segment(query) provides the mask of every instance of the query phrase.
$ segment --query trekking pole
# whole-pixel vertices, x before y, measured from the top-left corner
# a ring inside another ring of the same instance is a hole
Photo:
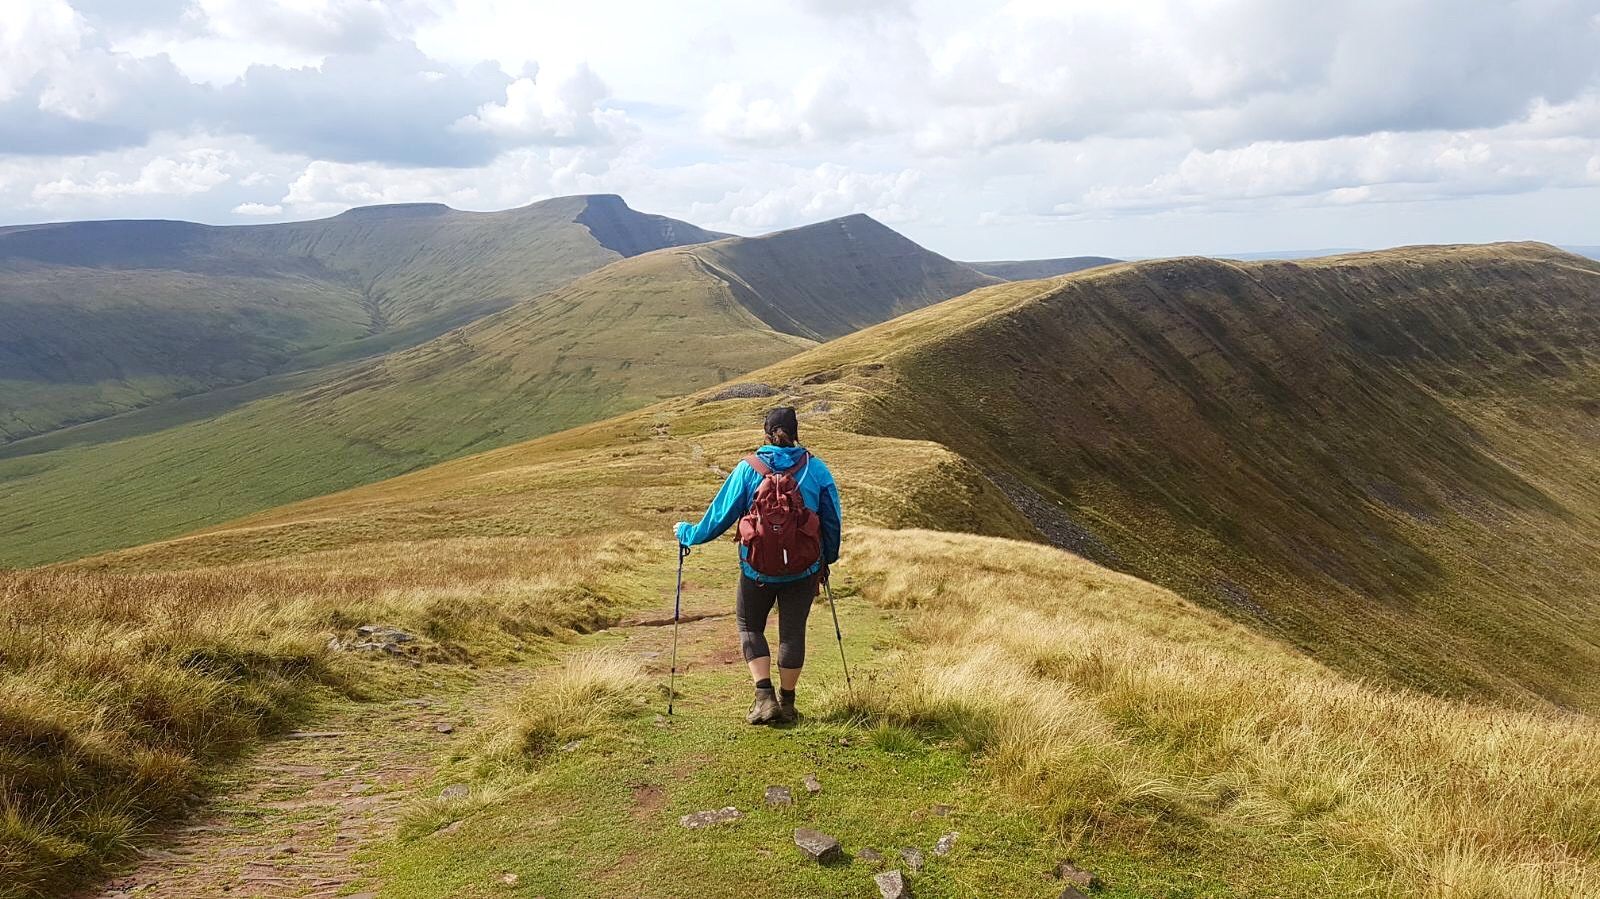
[[[836,633],[836,640],[839,646],[841,657],[841,661],[847,682],[847,688],[852,704],[854,703],[853,686],[842,642],[842,631],[840,627],[835,600],[831,591],[831,582],[824,578],[823,584],[827,593]]]
[[[684,560],[689,553],[689,547],[679,544],[678,564],[673,623],[673,640],[669,681],[669,696],[668,715],[672,716],[675,694],[676,661],[678,641],[678,629],[681,610],[681,600],[683,576]]]

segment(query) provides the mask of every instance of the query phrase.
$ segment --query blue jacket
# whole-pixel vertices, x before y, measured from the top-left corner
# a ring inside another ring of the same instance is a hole
[[[783,583],[803,579],[817,572],[823,564],[832,564],[838,560],[841,537],[841,516],[837,487],[829,469],[819,458],[813,455],[797,479],[804,504],[820,516],[822,559],[806,571],[797,575],[776,577],[759,574],[745,560],[746,549],[740,546],[741,566],[745,576],[766,583]],[[699,523],[679,522],[674,533],[680,545],[691,546],[706,543],[720,536],[746,513],[763,477],[742,459],[727,478]],[[764,444],[756,453],[773,471],[784,472],[794,467],[805,451],[803,447],[782,447]]]

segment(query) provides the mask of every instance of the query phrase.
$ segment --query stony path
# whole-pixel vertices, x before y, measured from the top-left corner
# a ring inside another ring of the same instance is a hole
[[[144,851],[138,865],[85,896],[196,899],[203,897],[374,897],[376,887],[363,882],[355,857],[359,850],[393,834],[406,801],[427,784],[443,752],[473,731],[478,714],[533,675],[533,668],[508,668],[484,672],[467,687],[440,684],[434,695],[375,703],[340,702],[315,721],[313,728],[267,744],[227,774],[214,799],[192,823],[178,827]]]
[[[408,801],[429,785],[447,752],[483,724],[483,710],[495,708],[540,670],[534,664],[471,672],[470,680],[439,680],[430,695],[380,702],[333,704],[301,732],[265,745],[225,773],[213,799],[191,823],[178,826],[141,852],[141,860],[130,870],[83,894],[80,899],[281,899],[343,896],[347,899],[375,899],[381,886],[365,875],[356,857],[361,850],[393,837]],[[684,668],[742,664],[736,636],[721,608],[688,610],[689,596],[700,589],[687,583],[680,665]],[[667,617],[636,617],[609,631],[656,676],[666,677],[671,631],[670,605]]]

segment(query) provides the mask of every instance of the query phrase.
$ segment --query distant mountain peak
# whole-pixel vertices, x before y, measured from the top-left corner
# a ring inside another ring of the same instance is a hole
[[[638,212],[627,205],[623,198],[615,194],[593,194],[558,199],[575,205],[573,221],[589,229],[595,240],[608,249],[626,258],[668,247],[702,243],[728,236],[681,221],[662,216]]]
[[[354,207],[334,217],[340,219],[369,219],[427,217],[445,214],[455,211],[447,205],[440,203],[419,202],[411,203],[382,204]]]

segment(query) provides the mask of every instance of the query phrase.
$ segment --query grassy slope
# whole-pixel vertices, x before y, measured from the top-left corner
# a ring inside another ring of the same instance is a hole
[[[503,212],[473,213],[427,204],[360,208],[320,221],[222,228],[162,221],[83,222],[10,229],[0,234],[0,435],[0,440],[13,440],[289,368],[320,365],[420,342],[447,329],[578,277],[623,256],[721,236],[681,222],[632,212],[615,196],[559,198]]]
[[[1367,686],[1165,590],[1036,544],[952,534],[876,531],[864,526],[961,528],[1002,537],[1039,537],[973,465],[939,444],[840,431],[862,376],[891,377],[869,333],[828,356],[817,350],[760,374],[773,383],[836,362],[840,378],[792,388],[807,412],[806,438],[840,476],[849,524],[843,605],[861,692],[857,702],[816,690],[838,679],[820,622],[805,726],[755,735],[734,723],[742,690],[736,668],[696,661],[685,681],[685,722],[663,730],[629,701],[642,686],[631,676],[554,675],[506,703],[504,731],[440,776],[474,785],[471,799],[417,806],[397,841],[371,856],[393,896],[613,895],[620,884],[645,896],[746,895],[752,885],[790,893],[850,894],[870,892],[868,867],[808,868],[785,843],[789,828],[804,822],[840,833],[850,850],[920,843],[949,828],[963,832],[955,854],[918,880],[919,896],[1054,895],[1043,866],[1063,853],[1109,878],[1109,896],[1571,896],[1595,887],[1600,826],[1600,734],[1591,718],[1546,708],[1520,713]],[[315,646],[320,633],[378,617],[429,633],[447,657],[471,652],[480,662],[528,654],[527,636],[670,603],[669,522],[696,514],[725,471],[758,436],[751,424],[770,400],[683,400],[256,516],[242,522],[59,569],[83,588],[119,578],[192,597],[184,618],[54,596],[52,632],[99,634],[131,649],[99,674],[105,685],[173,664],[167,647],[218,640],[244,646],[263,632]],[[731,548],[718,544],[690,557],[691,609],[719,612],[728,600]],[[759,809],[761,786],[794,781],[802,769],[822,772],[825,793],[789,814]],[[752,815],[727,831],[687,834],[671,823],[679,813],[735,803]],[[982,315],[958,307],[886,330],[965,329]],[[1028,290],[1008,284],[973,299],[1005,310]],[[32,665],[58,667],[50,655],[76,639],[36,647]],[[956,805],[949,824],[924,814],[935,801]],[[9,668],[11,684],[34,683],[36,666]],[[359,682],[385,669],[366,665],[345,673]],[[547,752],[580,737],[577,752]],[[659,805],[637,805],[655,787]]]
[[[1056,277],[1091,268],[1117,263],[1121,260],[1108,257],[1090,256],[1079,256],[1032,260],[966,262],[967,266],[984,274],[1008,281],[1032,280]]]
[[[1449,694],[1491,694],[1516,701],[1548,700],[1592,710],[1600,700],[1600,626],[1592,599],[1599,593],[1600,489],[1594,437],[1597,266],[1536,246],[1398,250],[1318,261],[1245,265],[1184,261],[1119,266],[1050,283],[999,285],[847,337],[749,376],[782,387],[804,408],[831,408],[821,421],[889,437],[933,439],[1027,494],[1036,527],[1056,535],[1066,518],[1092,555],[1286,638],[1343,670]],[[981,523],[957,518],[940,525],[987,533]]]
[[[22,565],[43,562],[173,534],[292,500],[390,476],[450,457],[545,434],[711,385],[793,354],[812,344],[799,334],[832,333],[951,295],[983,279],[860,216],[752,239],[742,238],[636,256],[416,347],[368,361],[314,386],[257,401],[228,414],[117,442],[1,459],[0,560]],[[780,310],[794,333],[775,332],[752,313]]]
[[[775,382],[832,379],[851,427],[882,435],[935,438],[988,470],[1011,473],[1047,508],[1056,507],[1092,536],[1090,554],[1279,633],[1344,669],[1442,691],[1540,697],[1593,709],[1600,700],[1600,623],[1593,600],[1600,592],[1600,487],[1594,414],[1600,399],[1600,363],[1592,337],[1600,331],[1600,266],[1537,245],[1395,250],[1307,263],[1231,264],[1186,260],[1112,267],[1053,282],[986,290],[830,344],[760,376]]]

